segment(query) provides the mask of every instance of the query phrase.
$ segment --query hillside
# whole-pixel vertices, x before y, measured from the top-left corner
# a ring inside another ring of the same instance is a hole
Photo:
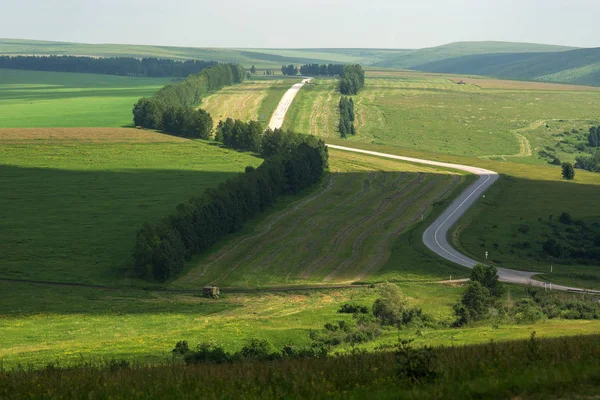
[[[110,44],[93,44],[12,39],[0,39],[0,54],[51,55],[63,54],[114,57],[159,57],[175,59],[196,59],[240,63],[246,66],[256,65],[258,67],[271,68],[290,63],[300,64],[305,63],[356,63],[386,68],[411,68],[418,65],[450,58],[478,54],[506,53],[549,52],[565,51],[573,48],[559,46],[536,44],[501,42],[461,42],[423,49],[357,49],[341,48],[319,49],[313,48],[291,49],[211,48]]]
[[[422,64],[412,68],[421,71],[495,76],[507,78],[588,85],[600,85],[600,48],[590,48],[546,53],[532,52],[528,53],[488,54],[480,54],[457,57]]]
[[[291,54],[281,53],[272,50],[264,52],[259,50],[216,48],[202,48],[142,45],[102,44],[93,44],[12,39],[0,39],[0,54],[5,55],[68,55],[114,57],[158,57],[183,60],[188,59],[194,59],[236,63],[240,63],[246,66],[256,65],[258,67],[276,67],[286,63],[293,63],[298,64],[309,63],[340,62],[339,56],[324,53],[298,50]]]
[[[574,49],[569,47],[539,44],[504,42],[490,42],[457,42],[435,47],[413,50],[394,55],[390,55],[386,58],[373,64],[374,66],[386,68],[406,68],[413,69],[417,66],[429,63],[466,56],[470,56],[482,54],[495,54],[499,53],[506,54],[557,52]]]

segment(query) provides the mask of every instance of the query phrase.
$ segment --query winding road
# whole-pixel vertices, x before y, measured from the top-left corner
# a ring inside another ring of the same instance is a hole
[[[476,201],[484,196],[485,191],[499,179],[499,173],[476,167],[401,156],[349,147],[327,144],[329,148],[393,159],[408,162],[458,170],[478,175],[479,179],[458,196],[451,204],[423,233],[422,240],[429,249],[441,257],[456,264],[472,269],[478,262],[456,250],[448,241],[449,231],[456,223]],[[499,281],[542,287],[549,287],[555,290],[592,293],[600,293],[600,291],[550,284],[535,280],[531,277],[540,273],[515,270],[504,268],[498,268]],[[308,78],[295,85],[285,93],[272,117],[269,125],[270,129],[281,128],[286,114],[297,93],[307,83],[313,78]]]

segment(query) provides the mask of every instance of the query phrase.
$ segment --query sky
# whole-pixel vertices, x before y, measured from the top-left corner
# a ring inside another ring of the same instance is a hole
[[[199,47],[292,48],[424,48],[459,41],[511,41],[566,45],[580,47],[600,47],[598,24],[600,13],[600,0],[594,0],[320,0],[287,1],[283,0],[211,0],[2,0],[0,38],[13,38],[93,43],[145,44]]]

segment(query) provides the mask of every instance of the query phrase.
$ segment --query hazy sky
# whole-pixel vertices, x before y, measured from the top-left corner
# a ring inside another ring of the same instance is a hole
[[[600,0],[343,0],[307,0],[301,1],[271,0],[211,0],[1,0],[0,37],[99,43],[149,44],[204,47],[361,47],[416,48],[433,46],[456,41],[498,40],[558,44],[586,47],[600,47]]]

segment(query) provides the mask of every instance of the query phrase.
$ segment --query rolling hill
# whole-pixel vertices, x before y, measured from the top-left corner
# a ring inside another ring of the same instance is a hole
[[[527,53],[487,54],[463,56],[427,63],[414,67],[417,71],[485,75],[516,79],[545,81],[589,85],[600,85],[600,48],[592,48],[546,53]]]
[[[435,47],[405,51],[399,54],[393,54],[384,59],[373,64],[375,66],[385,68],[402,68],[411,69],[424,64],[466,56],[472,56],[482,54],[508,54],[537,53],[556,52],[572,50],[572,47],[539,44],[523,43],[485,41],[487,42],[457,42]]]

